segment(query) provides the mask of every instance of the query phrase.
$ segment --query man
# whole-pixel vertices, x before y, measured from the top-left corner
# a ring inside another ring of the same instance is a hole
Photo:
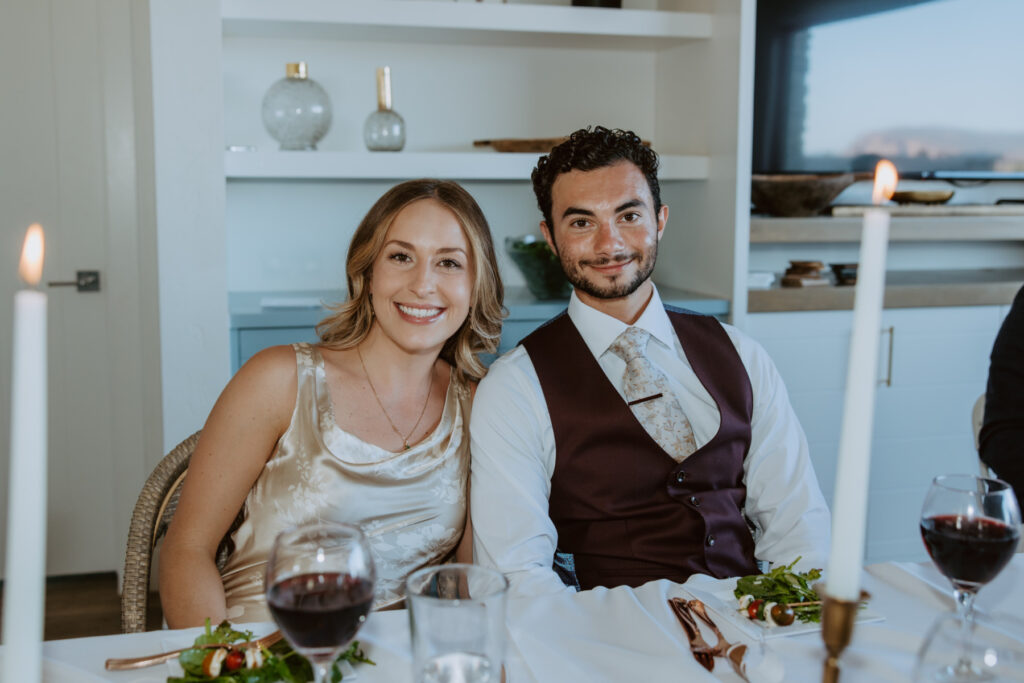
[[[670,210],[660,202],[656,155],[631,132],[599,128],[579,130],[540,161],[532,177],[543,220],[540,227],[574,289],[567,312],[544,325],[492,365],[477,391],[471,422],[473,460],[471,490],[476,560],[504,572],[518,594],[541,594],[576,587],[638,585],[661,577],[683,582],[695,572],[721,577],[757,573],[758,561],[787,563],[802,555],[801,567],[823,566],[828,543],[829,514],[816,481],[804,437],[773,364],[760,346],[733,328],[704,315],[666,311],[650,278]]]
[[[980,457],[992,469],[995,475],[1013,486],[1020,507],[1024,509],[1024,429],[1024,286],[1017,294],[995,340],[991,354],[983,426],[980,433]]]

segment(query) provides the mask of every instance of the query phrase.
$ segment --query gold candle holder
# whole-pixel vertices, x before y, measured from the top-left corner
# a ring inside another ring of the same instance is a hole
[[[840,657],[852,638],[856,616],[860,605],[860,601],[841,600],[825,594],[823,602],[821,619],[822,627],[822,636],[827,654],[824,665],[823,678],[823,683],[838,683],[840,670],[839,663]]]

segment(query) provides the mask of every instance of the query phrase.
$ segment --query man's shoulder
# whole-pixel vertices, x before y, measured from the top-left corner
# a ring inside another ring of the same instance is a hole
[[[571,317],[566,309],[543,322],[522,338],[517,347],[518,348],[528,345],[531,340],[541,340],[553,334],[558,335],[564,333],[564,326],[567,322],[572,326]]]
[[[491,395],[497,391],[507,391],[537,381],[535,370],[525,347],[520,344],[508,351],[492,362],[486,374],[480,381],[477,401],[483,396]]]
[[[774,370],[774,365],[763,346],[754,338],[734,325],[715,319],[717,323],[721,326],[737,352],[748,373],[760,372],[764,369],[766,364]],[[714,316],[705,316],[711,318]]]
[[[471,423],[475,438],[481,433],[489,433],[493,430],[497,430],[509,438],[509,434],[504,431],[510,429],[517,432],[522,430],[533,431],[544,422],[547,408],[536,372],[525,349],[520,345],[509,351],[494,361],[479,384],[474,400]]]

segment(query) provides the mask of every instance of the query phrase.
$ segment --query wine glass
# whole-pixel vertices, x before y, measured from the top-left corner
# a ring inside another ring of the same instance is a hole
[[[365,620],[373,602],[376,571],[366,538],[359,528],[351,525],[332,523],[313,523],[284,530],[275,538],[266,569],[266,591],[269,610],[278,626],[294,649],[309,660],[313,668],[316,683],[324,683],[336,658],[351,642]]]
[[[1002,681],[1024,681],[1024,642],[1013,636],[1014,624],[1008,622],[1005,615],[986,615],[976,614],[972,626],[973,635],[968,645],[973,666],[982,679],[996,683]],[[929,629],[916,658],[913,674],[913,683],[929,683],[936,680],[942,680],[959,662],[963,645],[961,624],[959,618],[950,612],[939,616]]]
[[[936,673],[936,681],[970,681],[987,680],[983,671],[972,659],[973,605],[977,592],[1000,573],[1013,557],[1020,535],[1021,516],[1012,487],[1001,480],[967,475],[942,475],[934,479],[923,504],[920,525],[923,540],[931,558],[941,573],[951,581],[960,625],[960,650],[957,662]]]

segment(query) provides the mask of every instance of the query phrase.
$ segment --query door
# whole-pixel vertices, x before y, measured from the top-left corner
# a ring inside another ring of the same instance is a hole
[[[0,269],[0,403],[0,552],[5,552],[9,433],[12,296],[19,284],[15,271],[23,232],[32,221],[42,223],[47,237],[43,282],[73,280],[76,269],[100,271],[100,291],[79,293],[74,287],[48,287],[49,436],[47,573],[53,575],[120,569],[132,506],[160,444],[159,368],[152,189],[151,116],[148,106],[148,50],[146,4],[124,0],[6,0],[0,10],[0,87],[5,104],[0,109],[0,211],[3,223],[3,257]]]

